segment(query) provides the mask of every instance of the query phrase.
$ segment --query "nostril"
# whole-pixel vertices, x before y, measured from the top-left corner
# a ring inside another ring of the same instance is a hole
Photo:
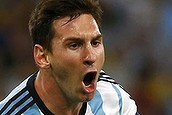
[[[83,62],[85,63],[83,64],[87,65],[91,65],[95,62],[91,61],[87,61],[89,60]]]

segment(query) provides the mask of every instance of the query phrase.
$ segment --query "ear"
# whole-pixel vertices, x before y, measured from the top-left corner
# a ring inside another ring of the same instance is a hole
[[[40,45],[38,44],[37,43],[34,47],[34,56],[35,62],[39,68],[45,68],[43,69],[48,68],[50,67],[50,64],[46,50]]]

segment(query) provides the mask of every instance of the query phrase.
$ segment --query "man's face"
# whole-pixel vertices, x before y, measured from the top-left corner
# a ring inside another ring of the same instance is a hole
[[[96,90],[96,84],[98,79],[99,73],[102,68],[104,61],[104,53],[103,40],[97,24],[93,17],[91,15],[87,14],[83,14],[81,15],[75,19],[67,23],[69,19],[69,17],[65,17],[54,21],[53,24],[53,28],[55,32],[55,36],[52,40],[52,53],[48,53],[48,57],[50,61],[51,69],[52,76],[55,78],[55,81],[63,94],[63,95],[67,99],[73,102],[82,102],[87,101],[93,98],[95,90]]]

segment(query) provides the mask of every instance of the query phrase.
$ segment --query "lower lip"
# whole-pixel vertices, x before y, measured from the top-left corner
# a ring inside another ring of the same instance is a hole
[[[85,85],[82,81],[83,88],[86,93],[93,93],[96,89],[96,84],[94,83],[89,84],[91,85],[85,86]]]

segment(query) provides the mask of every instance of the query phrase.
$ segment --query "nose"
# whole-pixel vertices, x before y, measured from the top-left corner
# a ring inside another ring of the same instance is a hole
[[[94,64],[96,60],[96,53],[93,47],[90,45],[91,46],[87,46],[84,50],[83,54],[84,56],[83,61],[84,65],[90,66]]]

